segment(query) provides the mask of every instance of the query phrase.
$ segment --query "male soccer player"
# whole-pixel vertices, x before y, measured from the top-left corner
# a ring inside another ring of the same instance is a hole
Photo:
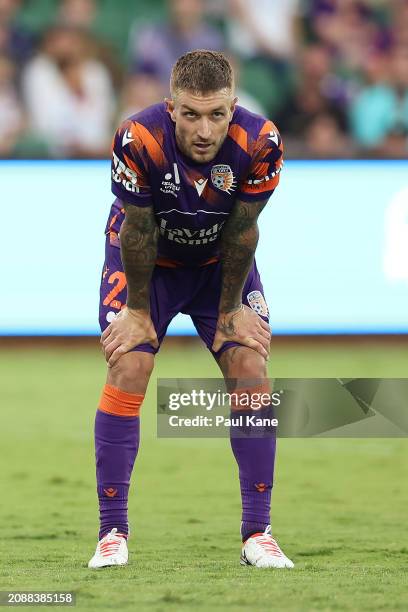
[[[129,483],[139,444],[139,414],[157,352],[172,318],[179,312],[189,314],[199,334],[217,361],[227,382],[257,379],[264,391],[268,389],[266,366],[270,343],[268,311],[254,257],[258,239],[257,218],[278,184],[282,163],[282,142],[274,123],[237,106],[231,65],[222,54],[203,50],[187,53],[176,62],[171,77],[171,99],[148,108],[124,121],[117,131],[113,142],[112,191],[116,197],[106,227],[106,257],[101,286],[100,324],[103,331],[101,340],[108,367],[107,379],[96,415],[95,430],[97,489],[100,509],[99,543],[88,566],[92,568],[126,564],[128,559],[127,540],[129,533],[127,511]],[[294,565],[284,554],[270,532],[270,505],[275,453],[275,436],[254,437],[231,435],[231,446],[238,465],[242,503],[242,563],[259,567],[290,568]]]

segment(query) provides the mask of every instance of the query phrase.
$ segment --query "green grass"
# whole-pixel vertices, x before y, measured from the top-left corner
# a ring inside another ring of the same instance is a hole
[[[157,440],[155,432],[155,379],[151,385],[143,408],[142,443],[135,469],[130,499],[130,517],[133,531],[130,543],[131,559],[128,567],[92,572],[85,567],[97,541],[97,509],[94,480],[92,428],[95,408],[104,378],[104,361],[98,349],[5,349],[0,354],[2,421],[1,429],[0,590],[75,590],[78,610],[279,610],[406,610],[408,546],[406,540],[408,463],[406,439],[316,439],[279,441],[273,505],[273,530],[285,551],[297,564],[294,571],[267,571],[238,565],[240,508],[236,469],[227,440]],[[408,353],[402,346],[289,346],[277,345],[271,360],[271,375],[278,377],[361,377],[406,376]],[[156,377],[217,377],[217,368],[204,349],[187,348],[179,352],[167,345],[157,360]]]

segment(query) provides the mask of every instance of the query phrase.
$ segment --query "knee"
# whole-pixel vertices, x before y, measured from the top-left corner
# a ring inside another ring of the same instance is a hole
[[[107,383],[129,393],[145,394],[146,390],[154,364],[154,356],[148,353],[136,352],[132,352],[124,355],[117,361],[115,365],[108,369]]]
[[[239,347],[231,350],[235,352],[227,356],[230,351],[226,351],[225,355],[223,371],[225,377],[228,378],[254,380],[263,379],[267,376],[266,361],[259,353],[252,349],[245,347]]]

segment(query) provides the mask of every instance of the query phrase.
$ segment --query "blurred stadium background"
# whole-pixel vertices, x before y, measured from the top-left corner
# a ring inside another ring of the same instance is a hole
[[[164,97],[168,92],[168,81],[171,65],[180,54],[193,48],[223,49],[230,55],[238,75],[239,95],[244,106],[260,111],[273,118],[285,136],[287,158],[406,158],[408,123],[408,3],[403,0],[238,0],[56,0],[0,0],[0,155],[5,158],[91,158],[108,156],[112,131],[120,119]]]
[[[0,574],[0,588],[74,588],[87,608],[106,607],[105,593],[124,610],[136,603],[187,609],[207,602],[233,610],[251,605],[250,592],[261,598],[266,589],[286,609],[318,609],[405,609],[401,589],[407,547],[398,545],[406,504],[407,440],[280,441],[275,517],[278,535],[304,573],[283,580],[251,575],[251,592],[241,574],[227,573],[236,560],[239,505],[230,452],[223,441],[158,441],[155,434],[155,377],[217,377],[217,369],[184,317],[178,318],[163,346],[144,407],[142,449],[135,487],[142,485],[130,504],[135,533],[150,552],[128,575],[91,583],[83,566],[95,543],[96,511],[93,470],[92,420],[106,370],[97,339],[98,286],[103,255],[103,230],[111,201],[109,163],[111,137],[121,119],[167,96],[170,67],[179,54],[196,47],[226,50],[238,75],[238,94],[243,105],[274,120],[283,134],[287,162],[280,186],[263,215],[258,261],[269,300],[274,333],[269,374],[279,377],[405,377],[408,363],[408,0],[0,0],[0,167],[3,261],[0,307],[0,362],[3,417],[1,432],[3,485],[10,493],[0,512],[3,525],[10,525],[13,535],[0,544],[10,563]],[[214,575],[190,545],[186,562],[168,543],[155,540],[156,558],[147,534],[159,531],[170,540],[178,533],[205,548],[210,564],[215,552],[213,524],[228,532],[216,554],[222,561],[223,588],[213,589]],[[139,585],[132,603],[111,596],[117,579],[125,589]],[[185,596],[187,581],[206,588],[197,599]],[[201,511],[181,494],[185,486],[200,503]],[[189,524],[179,525],[188,504]],[[320,593],[312,584],[318,571]],[[189,452],[199,459],[199,465],[186,457]],[[387,581],[390,559],[394,575]],[[299,512],[299,490],[305,503]],[[166,509],[156,517],[153,507]],[[227,490],[228,505],[220,501]],[[313,540],[306,537],[312,524]]]

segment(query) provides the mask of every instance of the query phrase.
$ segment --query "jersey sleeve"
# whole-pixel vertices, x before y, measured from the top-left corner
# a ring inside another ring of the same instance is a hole
[[[248,174],[239,186],[238,199],[249,202],[254,201],[267,200],[272,194],[279,183],[280,173],[283,166],[283,144],[279,133],[275,125],[270,121],[266,121],[260,132],[254,148],[254,152],[252,157]]]
[[[147,159],[144,151],[142,139],[134,122],[126,119],[121,125],[116,132],[112,143],[111,184],[111,189],[114,195],[122,201],[141,207],[152,205],[151,188],[149,182],[149,177]]]

